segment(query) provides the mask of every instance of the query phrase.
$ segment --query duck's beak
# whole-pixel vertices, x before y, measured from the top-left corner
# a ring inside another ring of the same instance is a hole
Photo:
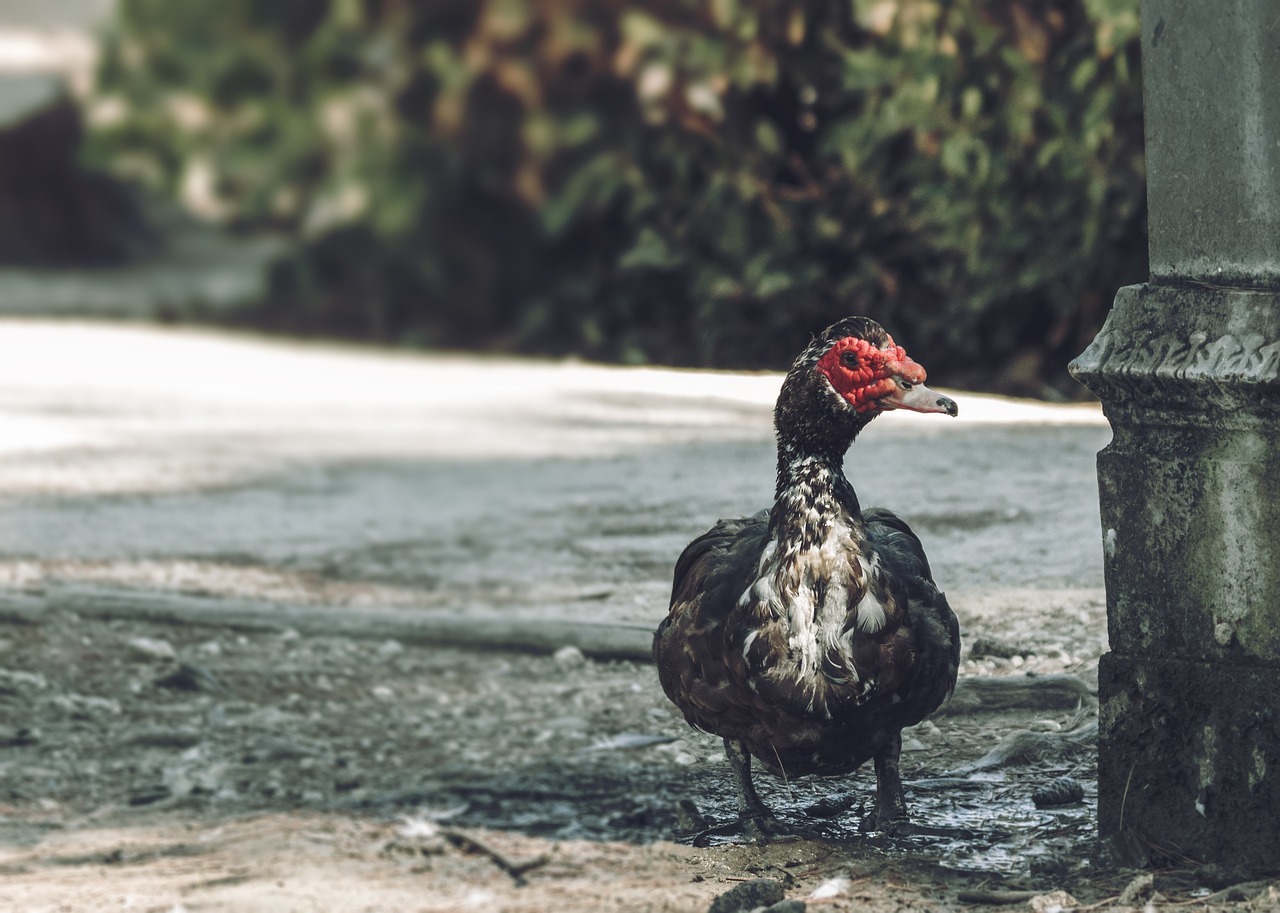
[[[944,413],[954,417],[958,415],[958,406],[954,400],[940,394],[921,383],[912,384],[899,378],[893,392],[877,401],[880,408],[886,410],[901,409],[924,413]]]

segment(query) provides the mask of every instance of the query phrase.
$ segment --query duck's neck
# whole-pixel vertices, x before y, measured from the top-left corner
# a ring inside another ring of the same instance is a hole
[[[791,447],[784,442],[779,444],[777,482],[771,522],[775,537],[806,547],[821,543],[831,525],[837,518],[860,519],[860,508],[856,494],[843,472],[844,449],[825,452]]]
[[[836,441],[824,446],[816,446],[811,442],[795,442],[783,437],[778,442],[775,500],[781,498],[786,493],[813,486],[834,491],[838,489],[847,490],[847,495],[853,498],[852,507],[856,510],[856,497],[843,472],[844,457],[853,438],[851,434],[847,439]]]
[[[876,413],[858,414],[832,406],[830,386],[804,363],[798,361],[783,383],[774,414],[777,449],[777,472],[774,507],[771,518],[771,539],[786,551],[807,550],[826,542],[834,524],[858,527],[852,531],[855,539],[861,540],[860,510],[856,494],[843,473],[844,456],[856,437]]]

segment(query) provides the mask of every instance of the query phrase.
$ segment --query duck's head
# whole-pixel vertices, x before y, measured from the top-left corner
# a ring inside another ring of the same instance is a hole
[[[848,317],[825,329],[798,357],[784,381],[774,416],[780,435],[795,437],[820,436],[824,428],[837,444],[842,441],[845,447],[865,424],[883,412],[901,409],[926,413],[959,414],[955,401],[927,387],[925,369],[910,358],[878,323],[866,317]]]

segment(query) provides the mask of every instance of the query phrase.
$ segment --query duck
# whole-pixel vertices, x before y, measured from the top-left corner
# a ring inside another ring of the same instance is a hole
[[[787,779],[848,775],[872,760],[876,779],[875,805],[862,828],[894,833],[910,827],[899,767],[903,729],[924,721],[955,689],[960,657],[958,617],[935,582],[920,539],[901,517],[884,508],[863,508],[842,464],[856,436],[880,414],[897,410],[958,416],[957,402],[925,386],[926,373],[878,323],[867,317],[846,317],[814,337],[786,374],[773,412],[778,456],[774,505],[749,517],[720,520],[686,546],[675,564],[669,610],[653,636],[653,656],[663,690],[693,728],[720,737],[736,784],[739,814],[735,827],[761,841],[787,830],[760,800],[752,776],[753,760],[769,773]]]

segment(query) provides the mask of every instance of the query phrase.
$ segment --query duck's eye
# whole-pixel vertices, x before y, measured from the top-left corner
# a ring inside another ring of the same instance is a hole
[[[898,384],[901,389],[905,391],[909,391],[913,388],[914,384],[905,380],[899,379]]]
[[[857,368],[859,364],[858,359],[856,354],[850,351],[846,351],[841,354],[840,359],[842,365],[849,368]]]

